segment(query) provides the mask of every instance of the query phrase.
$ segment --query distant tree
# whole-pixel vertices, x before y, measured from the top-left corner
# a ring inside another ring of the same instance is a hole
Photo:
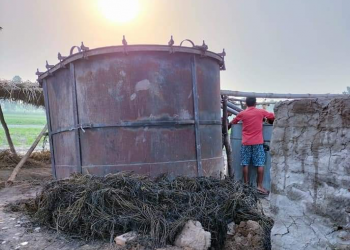
[[[13,82],[17,83],[21,83],[22,82],[22,78],[19,76],[17,75],[13,77],[12,80]]]
[[[347,90],[348,91],[344,91],[343,94],[350,94],[350,87],[348,85]]]

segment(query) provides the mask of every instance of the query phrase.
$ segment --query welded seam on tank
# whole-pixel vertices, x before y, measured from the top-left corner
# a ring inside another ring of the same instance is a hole
[[[53,144],[52,130],[50,114],[50,108],[48,96],[48,90],[47,81],[48,80],[44,79],[43,89],[44,95],[45,109],[46,113],[48,130],[49,134],[49,141],[51,158],[52,172],[55,179],[57,178],[55,163],[54,149]]]
[[[148,162],[130,163],[125,163],[113,165],[97,165],[95,164],[91,166],[92,165],[83,166],[83,168],[89,167],[87,168],[96,167],[112,167],[125,166],[129,166],[146,165],[150,165],[165,164],[169,164],[169,163],[173,164],[191,162],[197,162],[197,160],[182,160],[180,161],[176,161],[158,162]],[[222,158],[222,156],[218,156],[220,157],[214,157],[202,159],[202,161],[217,160],[221,160]],[[65,165],[59,165],[62,166],[67,166]],[[69,164],[68,166],[70,166]],[[72,167],[74,167],[73,165]]]
[[[75,75],[75,66],[72,62],[70,65],[70,79],[72,82],[73,91],[72,95],[73,99],[73,110],[74,122],[74,126],[77,127],[79,123],[79,113],[78,108],[77,93]],[[81,145],[80,134],[78,129],[76,129],[75,132],[75,139],[77,155],[78,166],[78,170],[81,174],[82,172],[82,158]]]
[[[199,110],[198,99],[197,78],[196,55],[193,55],[191,63],[192,84],[193,100],[194,113],[194,117],[195,125],[194,123],[195,137],[195,141],[197,164],[197,175],[199,176],[203,176],[203,171],[201,159],[201,148],[200,133],[199,128],[200,130],[199,119]]]
[[[196,124],[194,120],[184,120],[182,121],[157,121],[149,122],[151,121],[144,122],[146,121],[140,122],[126,122],[114,124],[77,124],[77,126],[70,127],[57,130],[53,132],[51,132],[51,135],[53,135],[64,132],[69,132],[74,130],[83,129],[109,128],[118,127],[126,127],[124,128],[133,127],[137,128],[140,127],[160,127],[158,126],[168,127],[181,126],[192,125]],[[209,120],[203,120],[198,122],[201,125],[220,125],[221,127],[221,121]]]

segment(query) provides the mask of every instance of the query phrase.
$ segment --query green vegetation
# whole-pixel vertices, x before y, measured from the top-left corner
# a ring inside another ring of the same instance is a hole
[[[37,137],[42,129],[43,128],[9,128],[10,132],[15,148],[29,148]],[[1,129],[0,134],[0,148],[8,148],[8,145],[5,134],[3,129]],[[39,146],[43,144],[39,143]]]
[[[46,123],[46,116],[43,114],[23,113],[6,113],[4,114],[6,122],[8,126],[13,125],[42,125],[42,128]]]
[[[9,129],[15,148],[29,148],[37,137],[42,129],[46,123],[46,118],[44,110],[41,108],[37,108],[29,105],[25,105],[13,102],[3,102],[2,100],[1,104],[2,104],[5,120]],[[0,148],[3,149],[8,148],[8,145],[4,131],[4,129],[0,125]],[[43,146],[41,142],[38,146],[39,147]]]

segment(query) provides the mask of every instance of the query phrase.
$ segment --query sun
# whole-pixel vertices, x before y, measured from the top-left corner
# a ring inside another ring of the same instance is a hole
[[[114,22],[123,23],[128,22],[135,18],[138,15],[139,11],[139,1],[137,0],[99,0],[99,7],[104,16],[108,19]]]

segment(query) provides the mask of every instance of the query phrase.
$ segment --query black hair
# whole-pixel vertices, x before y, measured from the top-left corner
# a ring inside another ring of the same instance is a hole
[[[246,100],[246,104],[248,107],[252,107],[256,105],[256,98],[254,97],[247,97]]]

